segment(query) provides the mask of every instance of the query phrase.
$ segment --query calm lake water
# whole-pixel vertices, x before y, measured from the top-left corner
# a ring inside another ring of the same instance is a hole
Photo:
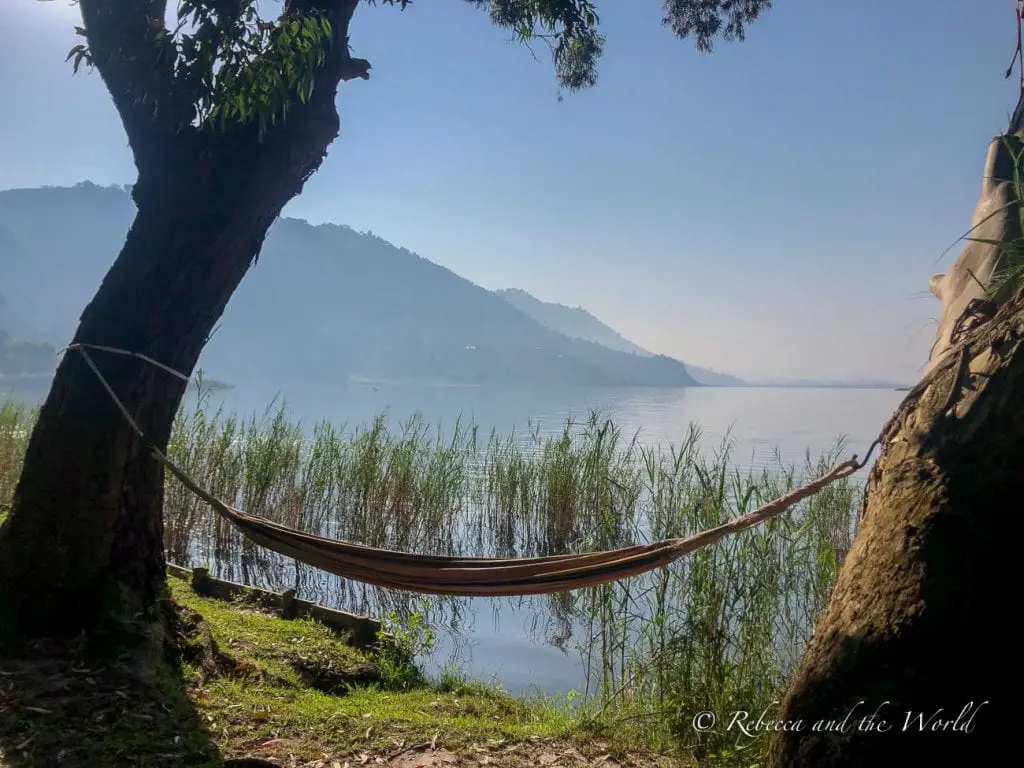
[[[560,433],[568,419],[585,420],[592,409],[615,421],[629,435],[638,430],[641,443],[681,444],[691,422],[701,425],[705,450],[716,451],[728,435],[737,465],[777,467],[776,450],[786,465],[802,466],[808,451],[813,458],[834,448],[838,439],[845,439],[847,457],[851,452],[862,456],[905,394],[893,390],[765,388],[623,389],[590,388],[545,390],[456,387],[415,388],[381,384],[338,387],[285,385],[272,389],[235,389],[214,393],[213,400],[240,414],[262,414],[270,401],[279,396],[291,416],[311,427],[318,419],[358,426],[384,410],[395,427],[419,412],[446,431],[460,418],[472,420],[483,431]],[[453,659],[473,678],[500,682],[508,691],[523,692],[535,687],[559,697],[572,689],[582,690],[585,672],[572,640],[562,644],[563,628],[552,624],[544,599],[504,600],[473,599],[458,602],[457,633],[443,633],[430,665],[434,670]],[[305,590],[329,598],[330,580],[313,579]]]
[[[834,447],[838,438],[845,438],[849,451],[862,455],[906,393],[891,390],[817,388],[703,388],[681,389],[642,388],[506,389],[494,387],[409,387],[381,384],[338,387],[284,384],[278,387],[238,388],[212,393],[211,400],[240,415],[262,414],[272,401],[283,402],[290,416],[310,427],[320,419],[353,426],[371,421],[378,414],[386,411],[389,422],[397,427],[418,413],[447,432],[460,419],[473,421],[484,435],[493,429],[503,435],[537,429],[543,434],[560,433],[569,419],[584,421],[593,409],[616,422],[628,436],[639,430],[639,440],[646,444],[681,443],[691,422],[700,425],[706,447],[713,451],[729,435],[737,462],[760,466],[773,463],[776,449],[787,463],[801,464],[808,450],[813,457]]]
[[[834,448],[838,439],[845,439],[845,454],[863,454],[906,393],[889,390],[776,388],[612,389],[506,389],[491,387],[406,387],[382,384],[327,387],[283,383],[272,388],[242,387],[212,393],[210,403],[242,415],[262,414],[275,397],[283,401],[290,416],[310,428],[320,419],[357,427],[384,410],[395,427],[418,413],[448,431],[459,418],[472,420],[483,431],[560,433],[568,419],[584,420],[593,409],[614,420],[629,435],[638,430],[640,441],[647,444],[680,444],[692,422],[701,425],[704,449],[714,452],[729,435],[737,465],[777,466],[776,450],[786,465],[802,466],[808,452],[813,458]],[[455,615],[447,614],[446,623],[457,630],[442,633],[428,667],[434,671],[452,660],[473,678],[498,682],[514,693],[537,687],[556,697],[583,686],[586,672],[572,640],[563,643],[564,627],[553,625],[544,598],[515,601],[479,599],[458,601]],[[334,578],[302,568],[299,595],[322,603],[353,607],[340,598]],[[273,577],[264,586],[281,587]],[[239,579],[238,572],[223,575]]]

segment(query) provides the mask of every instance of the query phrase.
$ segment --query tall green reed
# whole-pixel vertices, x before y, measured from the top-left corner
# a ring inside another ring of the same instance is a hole
[[[0,512],[9,508],[12,502],[16,483],[20,474],[24,455],[27,448],[29,437],[37,416],[37,410],[14,402],[0,403]]]
[[[742,469],[727,438],[709,454],[695,425],[674,445],[648,445],[596,413],[550,437],[534,427],[521,434],[481,436],[474,425],[458,422],[446,431],[418,416],[392,428],[385,413],[358,427],[321,422],[307,429],[288,420],[285,403],[272,403],[264,414],[241,417],[201,404],[177,415],[168,451],[173,460],[213,494],[250,512],[301,529],[381,547],[426,553],[526,556],[604,549],[696,533],[770,501],[837,464],[843,445],[797,470],[780,461],[770,468]],[[824,607],[855,530],[861,493],[853,481],[843,479],[801,503],[790,512],[646,576],[542,599],[558,645],[574,644],[588,672],[584,700],[592,715],[640,721],[644,737],[680,741],[700,755],[744,746],[736,734],[700,734],[688,722],[697,711],[762,710],[780,694]],[[279,583],[287,571],[282,561],[246,541],[176,481],[168,478],[165,497],[165,541],[169,560],[187,565],[238,563],[245,581]],[[35,411],[10,404],[0,406],[0,507],[10,503]],[[345,582],[331,600],[342,606],[400,613],[421,610],[415,597]]]

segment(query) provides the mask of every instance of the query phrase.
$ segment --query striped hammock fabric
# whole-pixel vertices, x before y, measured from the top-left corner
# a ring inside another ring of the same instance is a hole
[[[722,525],[688,537],[594,553],[511,559],[432,556],[387,550],[311,535],[243,512],[218,499],[195,482],[148,439],[89,355],[86,347],[140,358],[187,381],[184,375],[142,355],[106,347],[77,344],[68,349],[77,349],[153,457],[183,484],[252,541],[272,551],[338,576],[380,586],[434,595],[496,597],[546,594],[590,587],[634,576],[665,566],[693,552],[778,515],[838,479],[849,476],[863,467],[878,441],[874,443],[862,463],[854,456],[823,476],[790,493]]]

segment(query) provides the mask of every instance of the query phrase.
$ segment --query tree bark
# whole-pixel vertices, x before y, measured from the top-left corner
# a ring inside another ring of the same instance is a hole
[[[32,635],[73,634],[92,627],[102,614],[128,619],[155,606],[164,571],[162,521],[163,475],[80,355],[68,352],[61,363],[30,441],[9,521],[0,531],[0,593],[23,630]],[[81,319],[74,341],[138,351],[185,373],[191,373],[210,332],[260,248],[268,228],[300,182],[293,177],[260,194],[244,190],[249,175],[230,165],[214,176],[212,169],[181,158],[173,174],[138,182],[134,194],[138,210],[123,249]],[[148,436],[164,447],[185,387],[182,381],[137,359],[92,352],[92,357]]]
[[[933,765],[995,765],[1013,729],[1023,677],[1017,638],[1006,626],[1019,594],[1017,557],[1024,529],[1024,296],[1018,293],[992,315],[974,317],[975,325],[959,335],[945,322],[939,334],[954,334],[931,370],[898,409],[883,433],[882,453],[869,477],[861,528],[842,569],[829,606],[819,622],[777,717],[779,726],[788,723],[792,730],[773,733],[769,763],[780,768]],[[1003,221],[1008,238],[1020,235]]]
[[[319,166],[341,126],[334,99],[340,81],[368,77],[369,62],[349,56],[348,26],[359,0],[289,0],[285,12],[319,12],[331,21],[334,39],[314,77],[314,96],[292,105],[287,117],[262,134],[256,124],[240,124],[221,129],[194,125],[192,99],[175,80],[160,3],[132,0],[113,6],[101,0],[81,0],[81,10],[92,57],[119,112],[140,174],[132,191],[138,211],[121,252],[80,321],[73,342],[108,346],[143,354],[190,375],[212,329],[261,247],[271,224]],[[70,353],[61,362],[28,447],[9,519],[0,530],[0,634],[10,643],[33,637],[74,636],[110,624],[115,628],[162,618],[156,609],[165,575],[162,514],[163,474],[79,354]],[[164,449],[185,388],[182,381],[142,361],[96,351],[92,357],[148,438]]]

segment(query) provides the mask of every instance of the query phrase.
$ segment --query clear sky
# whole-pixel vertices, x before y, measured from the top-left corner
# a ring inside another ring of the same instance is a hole
[[[970,225],[988,140],[1002,130],[1016,102],[1018,77],[1002,78],[1015,46],[1012,0],[779,0],[739,44],[719,44],[709,57],[660,27],[660,0],[599,0],[607,43],[597,88],[559,100],[547,52],[538,49],[538,62],[463,0],[419,0],[403,13],[386,6],[361,6],[351,30],[355,54],[372,61],[372,79],[346,84],[339,95],[343,131],[321,169],[285,214],[366,229],[452,269],[486,288],[520,287],[545,300],[584,306],[632,340],[654,351],[731,373],[756,377],[917,378],[933,339],[939,303],[926,292],[927,279],[955,260],[959,246],[936,265],[938,255]],[[117,116],[96,73],[73,77],[65,59],[78,11],[66,1],[0,0],[0,188],[79,182],[130,183],[136,175]]]

